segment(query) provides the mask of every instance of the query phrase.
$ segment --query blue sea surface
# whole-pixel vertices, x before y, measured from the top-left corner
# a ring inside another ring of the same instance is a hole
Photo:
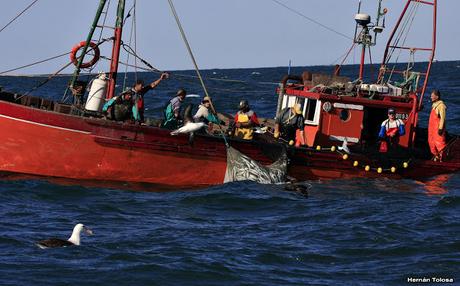
[[[460,285],[460,175],[456,173],[430,178],[426,181],[377,179],[325,180],[305,182],[311,185],[308,196],[286,191],[282,185],[264,185],[248,182],[234,183],[197,190],[175,190],[166,192],[154,187],[122,185],[91,185],[29,177],[19,178],[5,174],[0,181],[0,285],[304,285],[406,285],[408,278],[438,277],[455,279],[450,285]],[[260,117],[273,117],[276,106],[275,85],[287,71],[286,67],[252,69],[206,70],[204,75],[218,112],[235,113],[239,100],[246,98]],[[429,88],[440,88],[448,108],[447,128],[451,133],[460,134],[460,62],[435,62]],[[192,71],[176,71],[154,91],[146,95],[147,116],[159,117],[163,107],[179,87],[185,87],[190,93],[203,94]],[[80,221],[95,231],[93,236],[82,236],[82,246],[43,250],[34,245],[37,240],[52,237],[68,238],[74,225]],[[0,77],[0,84],[5,89],[20,93],[28,91],[47,77]],[[32,94],[56,99],[61,98],[69,77],[58,77]],[[330,73],[332,67],[292,67],[292,74],[299,74],[305,70]],[[427,96],[420,124],[426,126],[430,103]],[[356,66],[345,66],[342,74],[356,78]],[[158,74],[142,73],[137,76],[149,81],[157,78]],[[132,83],[135,75],[130,73],[127,82]],[[200,103],[195,97],[191,102]],[[220,81],[209,78],[225,79]]]

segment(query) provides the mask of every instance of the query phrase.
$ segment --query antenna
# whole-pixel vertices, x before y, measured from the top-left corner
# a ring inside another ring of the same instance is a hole
[[[356,37],[358,28],[358,24],[356,24],[355,27],[354,38],[354,42],[356,42]],[[361,6],[361,0],[359,0],[358,9],[357,14],[360,14]]]

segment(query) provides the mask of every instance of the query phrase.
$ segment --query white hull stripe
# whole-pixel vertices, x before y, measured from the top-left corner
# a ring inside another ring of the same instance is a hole
[[[329,139],[330,138],[332,140],[339,141],[343,141],[341,142],[345,141],[346,138],[347,142],[356,143],[360,142],[359,141],[359,138],[352,137],[348,137],[340,136],[330,135]]]
[[[60,127],[44,124],[26,120],[16,118],[0,114],[0,118],[1,117],[17,121],[35,125],[51,128],[61,130],[73,132],[78,133],[87,134],[91,134],[91,132],[77,130]]]
[[[332,105],[336,108],[348,109],[357,110],[363,110],[363,106],[362,105],[348,104],[339,103],[335,103]]]

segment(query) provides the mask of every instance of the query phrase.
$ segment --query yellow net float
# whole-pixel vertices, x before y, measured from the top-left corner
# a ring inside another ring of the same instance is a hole
[[[294,141],[292,140],[290,140],[289,143],[290,146],[294,145]]]
[[[332,146],[331,148],[331,152],[335,152],[336,150],[336,146]]]
[[[403,168],[408,168],[409,165],[408,162],[404,162],[403,164]]]
[[[347,160],[349,158],[348,154],[345,154],[342,156],[343,160]]]
[[[391,167],[390,170],[393,174],[394,173],[396,172],[396,168],[395,167]]]
[[[353,164],[354,167],[356,167],[360,164],[359,163],[358,161],[354,161]]]
[[[364,169],[366,172],[370,171],[370,166],[368,165],[366,165]]]
[[[321,150],[321,146],[319,145],[317,145],[316,148],[317,151],[320,151]]]
[[[383,171],[384,170],[380,167],[379,168],[378,166],[377,171],[380,175]]]

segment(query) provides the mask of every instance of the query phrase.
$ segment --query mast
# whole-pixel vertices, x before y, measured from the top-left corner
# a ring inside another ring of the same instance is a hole
[[[123,23],[124,15],[125,4],[125,0],[119,0],[118,2],[116,23],[115,27],[111,61],[110,67],[109,80],[106,98],[110,99],[114,96],[117,76],[118,67],[120,50],[122,34]]]
[[[388,72],[391,78],[392,73],[404,75],[407,74],[407,70],[397,68],[396,65],[391,69],[388,68],[392,55],[395,50],[403,51],[404,50],[408,51],[412,54],[416,52],[420,52],[429,53],[427,69],[423,72],[418,72],[420,78],[424,76],[422,86],[419,86],[418,79],[413,92],[416,101],[414,105],[414,112],[413,127],[414,131],[418,125],[419,111],[421,110],[431,70],[436,48],[437,0],[407,0],[403,10],[388,40],[381,66],[379,76],[379,82],[384,82],[385,76]],[[410,32],[405,30],[405,25],[408,21],[412,21],[415,16],[414,10],[412,5],[423,5],[428,7],[431,6],[433,10],[432,17],[431,47],[418,47],[406,44],[404,39],[401,44],[399,37],[403,36],[403,32],[408,33]],[[412,146],[415,142],[416,132],[412,132]]]
[[[355,32],[354,43],[362,45],[361,58],[360,63],[359,76],[359,80],[363,81],[366,50],[369,47],[369,53],[372,46],[375,46],[376,44],[377,35],[383,31],[385,24],[385,19],[386,9],[382,9],[381,0],[378,0],[378,10],[376,19],[376,23],[371,23],[371,19],[370,15],[361,12],[361,1],[359,1],[358,12],[355,16],[356,25]],[[360,32],[357,36],[358,27],[362,28]],[[371,30],[374,34],[374,38],[371,34]],[[381,23],[382,15],[383,17],[383,23]]]
[[[81,66],[83,62],[85,56],[96,28],[103,10],[107,1],[108,0],[100,0],[98,8],[94,19],[89,32],[86,39],[86,43],[82,51],[81,57],[79,57],[78,61],[76,66],[70,83],[70,87],[74,87],[73,86],[78,79],[81,70]]]

